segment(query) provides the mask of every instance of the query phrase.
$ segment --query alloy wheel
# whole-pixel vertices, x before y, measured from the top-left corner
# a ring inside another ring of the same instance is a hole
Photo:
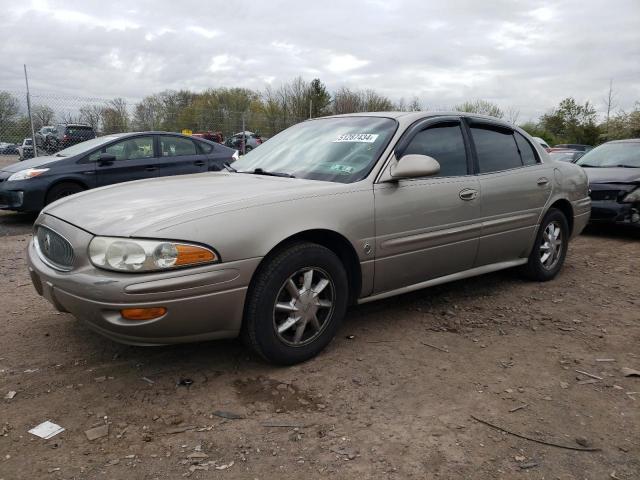
[[[562,230],[559,222],[554,220],[547,225],[544,230],[539,250],[540,256],[540,262],[545,269],[550,270],[554,268],[560,259],[562,254],[563,245]]]
[[[335,289],[334,283],[328,273],[321,269],[316,267],[301,269],[288,278],[282,286],[277,296],[273,311],[273,325],[278,338],[287,345],[294,346],[300,346],[308,344],[315,340],[323,331],[330,321],[334,311]]]

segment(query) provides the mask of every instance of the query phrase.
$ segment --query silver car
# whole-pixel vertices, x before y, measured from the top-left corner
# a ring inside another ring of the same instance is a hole
[[[289,128],[221,172],[152,179],[104,187],[65,198],[47,206],[36,220],[34,237],[28,248],[28,265],[35,288],[60,311],[71,313],[101,334],[120,342],[142,345],[187,342],[241,336],[258,353],[273,363],[291,364],[312,358],[330,342],[350,306],[506,268],[519,267],[527,277],[541,281],[553,279],[562,268],[570,238],[579,234],[590,217],[587,177],[578,165],[553,161],[526,132],[495,119],[465,113],[358,113],[310,120]]]

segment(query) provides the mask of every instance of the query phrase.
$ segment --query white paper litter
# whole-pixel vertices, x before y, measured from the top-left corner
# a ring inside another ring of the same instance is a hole
[[[28,431],[30,433],[44,439],[49,439],[65,430],[64,428],[50,421],[46,421]]]
[[[4,398],[7,399],[11,400],[12,399],[16,396],[17,392],[15,391],[9,391],[5,396]]]

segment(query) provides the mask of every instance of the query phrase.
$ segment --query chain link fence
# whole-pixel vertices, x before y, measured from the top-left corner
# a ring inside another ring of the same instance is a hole
[[[204,102],[194,101],[188,92],[174,92],[170,94],[147,97],[141,101],[119,98],[109,99],[94,97],[83,97],[34,91],[30,93],[31,107],[31,120],[28,112],[26,91],[0,90],[0,155],[13,155],[20,158],[33,156],[31,126],[32,119],[34,128],[38,155],[46,155],[56,150],[55,135],[62,136],[66,125],[82,125],[93,130],[97,136],[115,133],[142,131],[165,131],[201,134],[206,138],[237,147],[242,146],[233,138],[234,134],[245,131],[254,133],[265,139],[294,124],[306,120],[306,117],[292,116],[282,109],[250,108],[244,111],[237,111],[221,104],[209,105]]]

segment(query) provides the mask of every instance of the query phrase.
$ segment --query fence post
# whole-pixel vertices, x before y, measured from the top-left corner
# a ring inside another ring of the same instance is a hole
[[[29,117],[32,136],[32,142],[33,152],[34,158],[38,156],[37,149],[37,142],[36,142],[34,126],[31,110],[30,94],[28,80],[26,64],[23,64],[24,68],[25,79],[26,85],[26,94],[28,114]]]

